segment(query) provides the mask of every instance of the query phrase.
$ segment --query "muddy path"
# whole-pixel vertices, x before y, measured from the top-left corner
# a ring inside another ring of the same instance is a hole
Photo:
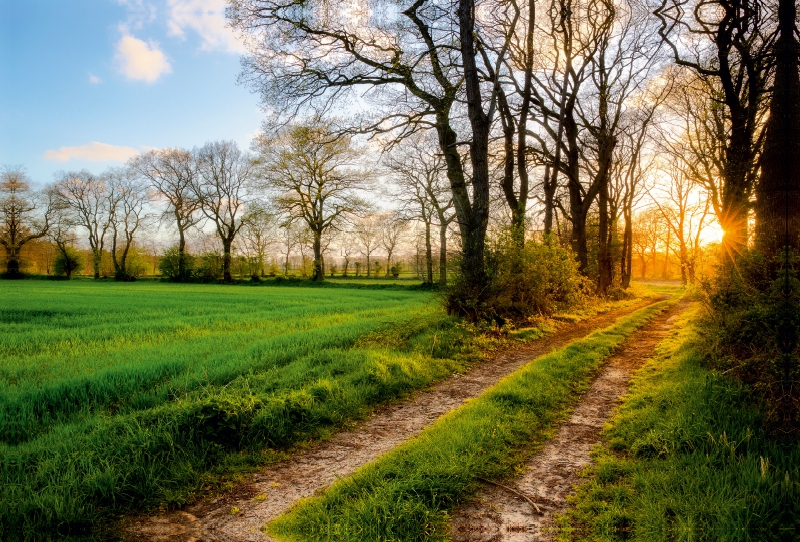
[[[501,379],[533,359],[561,347],[596,330],[609,326],[619,318],[667,297],[645,299],[631,306],[606,312],[581,322],[563,325],[555,332],[528,344],[511,349],[475,366],[466,374],[456,374],[400,402],[379,408],[372,416],[353,429],[340,432],[331,439],[305,450],[299,450],[289,459],[271,466],[251,476],[232,492],[215,499],[202,500],[181,510],[133,518],[125,524],[122,539],[130,541],[158,541],[181,542],[208,541],[266,541],[273,540],[259,530],[262,526],[283,513],[295,502],[329,486],[338,478],[346,476],[419,433],[438,418],[470,399],[478,396]]]
[[[635,370],[654,354],[656,346],[664,339],[678,317],[690,304],[686,301],[681,301],[655,318],[628,338],[605,364],[566,422],[559,429],[555,438],[547,442],[541,450],[530,458],[524,475],[510,481],[501,481],[499,486],[487,483],[472,501],[454,511],[451,516],[452,540],[456,542],[537,542],[554,540],[554,521],[555,514],[563,513],[567,507],[566,498],[581,481],[578,473],[590,463],[590,451],[601,442],[600,431],[627,390],[630,378]]]

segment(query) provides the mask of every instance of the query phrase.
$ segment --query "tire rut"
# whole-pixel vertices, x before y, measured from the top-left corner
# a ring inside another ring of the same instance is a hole
[[[576,406],[569,419],[560,426],[556,435],[528,460],[525,474],[511,481],[505,481],[500,485],[486,484],[475,498],[451,513],[451,539],[455,542],[516,542],[549,541],[555,538],[554,516],[567,510],[567,498],[581,481],[578,473],[591,463],[590,453],[594,446],[601,443],[601,430],[627,390],[632,373],[654,355],[656,347],[667,335],[677,317],[691,303],[681,301],[652,320],[625,340],[619,348],[606,362]]]
[[[286,511],[301,498],[309,497],[416,435],[447,412],[478,396],[505,376],[534,359],[611,324],[618,318],[665,299],[658,297],[645,299],[635,305],[613,310],[577,323],[564,325],[554,332],[528,344],[508,350],[471,368],[466,374],[455,374],[397,403],[378,408],[370,417],[353,429],[340,432],[330,439],[305,450],[298,450],[291,458],[270,466],[251,476],[230,493],[215,499],[204,499],[181,510],[132,518],[125,524],[122,538],[127,541],[165,541],[172,542],[227,541],[259,542],[272,540],[259,528]]]

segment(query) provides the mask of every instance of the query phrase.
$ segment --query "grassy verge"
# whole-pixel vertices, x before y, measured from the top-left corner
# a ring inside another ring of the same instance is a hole
[[[503,380],[480,397],[444,417],[416,438],[338,482],[320,496],[303,501],[286,514],[269,525],[268,532],[283,541],[341,540],[378,541],[446,540],[448,528],[447,512],[477,489],[480,478],[501,478],[514,472],[522,463],[527,452],[551,436],[553,424],[563,418],[604,360],[625,338],[675,300],[659,303],[635,312],[607,328],[525,366]]]
[[[609,541],[797,540],[800,535],[800,446],[776,443],[762,433],[760,410],[748,403],[745,391],[735,382],[704,367],[695,340],[696,332],[691,323],[694,314],[686,314],[670,338],[661,345],[657,355],[635,376],[630,393],[606,432],[607,445],[595,451],[597,465],[587,473],[589,480],[580,488],[572,509],[561,520],[560,541]]]

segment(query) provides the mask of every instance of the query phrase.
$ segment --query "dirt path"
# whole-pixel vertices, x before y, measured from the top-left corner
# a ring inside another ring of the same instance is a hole
[[[487,484],[474,500],[454,511],[451,517],[452,540],[456,542],[517,542],[548,541],[554,539],[553,522],[555,514],[564,512],[567,507],[566,498],[581,481],[577,474],[590,463],[590,453],[594,446],[601,442],[600,431],[627,388],[632,373],[654,354],[655,347],[664,339],[678,315],[688,307],[688,302],[682,301],[657,317],[644,327],[630,336],[604,366],[576,407],[568,421],[561,426],[556,436],[528,461],[526,473],[522,477],[503,483],[504,487]],[[537,510],[530,501],[536,504]]]
[[[610,311],[578,323],[565,325],[555,332],[529,344],[506,352],[473,368],[466,375],[456,374],[414,395],[408,400],[381,408],[355,429],[341,432],[329,440],[307,450],[299,452],[287,461],[278,463],[252,476],[232,493],[213,500],[204,500],[179,511],[136,518],[127,525],[124,539],[129,540],[154,540],[176,542],[211,541],[267,541],[272,540],[260,531],[260,527],[285,512],[293,503],[331,485],[337,478],[346,476],[419,433],[434,421],[467,400],[478,396],[503,377],[535,358],[563,346],[596,330],[609,326],[618,318],[664,298],[650,298],[629,307]]]

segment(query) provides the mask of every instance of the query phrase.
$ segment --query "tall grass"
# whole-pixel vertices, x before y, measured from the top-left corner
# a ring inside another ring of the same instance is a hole
[[[800,536],[800,446],[795,442],[778,442],[765,435],[763,411],[748,400],[749,395],[740,383],[704,367],[696,339],[696,330],[691,322],[697,315],[691,312],[680,321],[672,337],[661,346],[658,355],[645,366],[634,379],[631,391],[606,433],[607,445],[596,452],[597,464],[575,499],[575,506],[562,521],[561,540],[612,541],[712,541],[798,540]]]

